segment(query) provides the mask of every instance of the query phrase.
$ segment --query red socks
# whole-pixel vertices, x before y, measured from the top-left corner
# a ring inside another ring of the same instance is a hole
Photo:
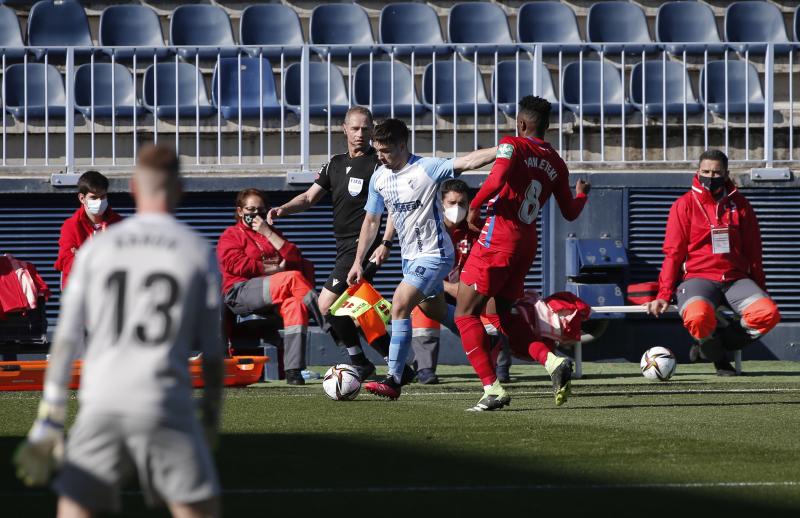
[[[510,313],[503,314],[488,314],[484,315],[489,321],[493,325],[498,329],[498,331],[508,337],[512,351],[521,356],[528,355],[534,360],[544,366],[547,359],[547,353],[554,351],[554,346],[550,340],[538,340],[535,335],[533,330],[526,320],[521,315]]]
[[[554,349],[554,347],[543,341],[534,341],[529,344],[528,351],[529,355],[543,366],[546,364],[548,352],[552,352]]]
[[[468,359],[481,380],[484,386],[493,384],[497,379],[489,352],[490,342],[480,317],[472,315],[466,315],[455,318],[455,322],[460,332],[463,347]]]

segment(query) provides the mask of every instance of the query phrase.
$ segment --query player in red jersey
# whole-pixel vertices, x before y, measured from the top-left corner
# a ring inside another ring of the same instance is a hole
[[[540,97],[526,96],[520,102],[516,121],[519,137],[504,137],[499,144],[495,163],[486,181],[471,203],[467,219],[470,226],[475,227],[479,219],[481,206],[488,201],[486,221],[477,244],[472,249],[461,274],[455,315],[465,352],[484,385],[484,396],[471,411],[496,410],[510,404],[510,398],[498,381],[492,365],[489,349],[489,338],[481,321],[488,299],[495,298],[496,310],[484,315],[499,331],[514,340],[515,329],[527,329],[519,315],[512,314],[513,303],[523,295],[524,280],[536,255],[538,237],[536,229],[536,221],[540,208],[553,193],[563,215],[569,222],[578,217],[586,203],[590,185],[580,179],[576,185],[577,196],[573,198],[569,185],[569,172],[561,157],[543,138],[549,125],[550,103]],[[533,342],[530,355],[544,365],[553,380],[556,401],[564,402],[569,393],[572,366],[570,360],[554,355],[552,347],[542,342]]]

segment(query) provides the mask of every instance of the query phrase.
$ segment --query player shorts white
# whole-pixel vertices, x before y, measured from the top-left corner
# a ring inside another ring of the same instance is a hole
[[[200,425],[194,416],[183,416],[159,420],[95,412],[81,411],[69,434],[65,462],[54,484],[56,492],[95,512],[120,510],[120,497],[123,486],[131,476],[137,476],[147,504],[153,506],[168,503],[192,504],[204,501],[219,495],[220,489],[217,475],[210,452]]]

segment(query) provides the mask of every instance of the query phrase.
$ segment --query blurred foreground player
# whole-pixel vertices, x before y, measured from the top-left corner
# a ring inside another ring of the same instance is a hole
[[[579,179],[576,185],[577,196],[573,198],[569,185],[569,172],[561,157],[543,138],[549,125],[550,103],[540,97],[526,96],[519,103],[517,118],[518,137],[504,137],[498,145],[496,161],[486,181],[471,203],[467,221],[474,228],[479,218],[482,205],[488,201],[487,218],[477,243],[472,249],[460,277],[455,321],[461,334],[463,346],[469,360],[479,376],[484,387],[484,395],[470,411],[498,410],[510,403],[510,398],[498,380],[490,357],[490,339],[481,320],[482,315],[514,344],[514,333],[525,332],[528,327],[520,317],[511,313],[513,303],[523,295],[524,280],[535,258],[538,240],[536,222],[540,208],[552,194],[556,199],[562,214],[569,221],[576,219],[586,203],[589,184]],[[572,367],[570,360],[555,355],[549,343],[537,342],[538,346],[530,355],[544,365],[565,398],[568,393]],[[486,305],[490,298],[495,298],[496,313],[486,314]]]
[[[700,155],[699,165],[690,190],[671,205],[663,248],[665,256],[660,275],[658,298],[648,304],[648,312],[656,316],[664,312],[676,291],[678,308],[685,327],[695,341],[702,355],[713,362],[719,376],[737,375],[726,356],[726,351],[741,349],[773,329],[780,321],[779,309],[766,292],[766,279],[762,262],[762,245],[759,225],[753,208],[729,178],[727,155],[718,150],[708,150]],[[740,321],[730,322],[718,319],[717,310],[725,304],[740,317]]]
[[[100,235],[79,250],[68,289],[65,293],[45,381],[45,389],[35,423],[15,457],[19,476],[29,485],[44,484],[63,449],[63,434],[73,351],[81,345],[88,328],[88,345],[83,363],[78,415],[69,437],[62,467],[53,486],[59,495],[58,514],[60,518],[86,517],[120,508],[120,492],[128,476],[136,474],[149,506],[165,502],[175,517],[219,517],[219,483],[209,448],[218,428],[224,346],[220,329],[219,275],[213,253],[203,238],[172,216],[180,197],[179,161],[173,150],[149,147],[141,151],[131,183],[138,213]],[[187,361],[194,349],[202,352],[205,387],[198,422]]]

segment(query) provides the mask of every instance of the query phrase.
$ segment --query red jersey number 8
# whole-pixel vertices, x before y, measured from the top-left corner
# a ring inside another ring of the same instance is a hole
[[[531,224],[536,220],[540,207],[539,197],[542,191],[542,184],[537,180],[532,180],[527,189],[525,195],[525,199],[522,203],[519,210],[519,219],[526,224]]]

